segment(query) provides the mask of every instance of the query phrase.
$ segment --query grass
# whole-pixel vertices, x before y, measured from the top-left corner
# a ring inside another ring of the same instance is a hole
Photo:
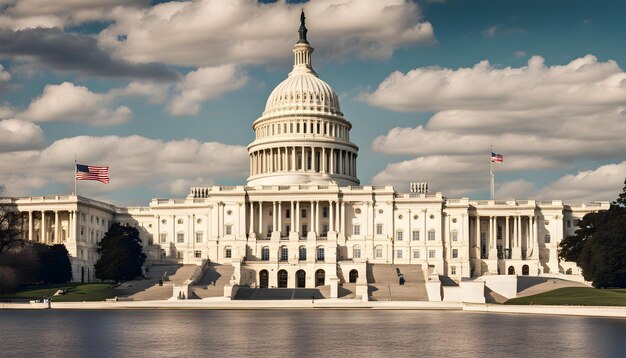
[[[626,306],[626,289],[599,289],[584,287],[566,287],[534,295],[507,300],[504,304],[517,305],[570,305],[593,306]]]
[[[97,301],[103,301],[108,298],[116,297],[115,285],[104,283],[63,283],[61,284],[35,285],[23,286],[17,288],[15,292],[0,295],[0,299],[40,299],[44,297],[51,297],[53,301],[62,302]],[[58,290],[63,288],[67,289],[67,293],[63,295],[53,296]]]

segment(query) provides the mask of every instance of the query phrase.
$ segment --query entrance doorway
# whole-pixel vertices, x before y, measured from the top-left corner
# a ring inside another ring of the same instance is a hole
[[[356,283],[358,276],[358,271],[355,269],[354,269],[349,272],[349,283]]]
[[[306,286],[306,272],[303,270],[298,270],[296,273],[296,279],[297,283],[296,287],[301,288],[305,288]]]
[[[511,275],[515,275],[515,268],[512,266],[511,265],[508,269],[508,274]]]
[[[325,284],[325,271],[321,269],[320,269],[316,271],[315,278],[316,286],[324,286]]]
[[[278,273],[278,287],[281,288],[287,288],[288,282],[288,275],[286,270],[280,270]]]
[[[523,265],[522,270],[522,275],[529,275],[529,266],[527,265]]]
[[[269,275],[268,271],[266,270],[261,270],[259,274],[259,287],[262,288],[266,288],[268,287]]]

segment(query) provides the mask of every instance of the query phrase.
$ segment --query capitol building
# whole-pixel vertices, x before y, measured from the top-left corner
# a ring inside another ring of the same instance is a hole
[[[467,198],[449,198],[440,193],[429,193],[427,183],[417,182],[405,187],[361,185],[358,175],[359,147],[350,140],[351,122],[344,116],[336,92],[315,73],[313,66],[313,48],[307,40],[307,30],[302,20],[298,40],[293,49],[293,68],[284,81],[271,92],[263,112],[251,125],[256,137],[247,147],[249,155],[249,176],[245,185],[192,187],[185,198],[153,199],[147,206],[121,207],[76,195],[0,198],[0,204],[15,207],[24,217],[24,236],[31,241],[65,244],[72,257],[75,281],[93,281],[97,244],[112,223],[116,221],[138,228],[150,265],[171,262],[201,266],[207,262],[232,267],[231,285],[245,287],[292,288],[330,286],[330,297],[337,297],[337,288],[352,283],[360,286],[371,284],[371,270],[406,272],[407,282],[413,273],[425,281],[435,276],[458,283],[487,275],[580,275],[575,263],[558,261],[557,246],[563,238],[574,233],[581,218],[590,212],[608,208],[608,202],[565,203],[560,200],[474,200]]]

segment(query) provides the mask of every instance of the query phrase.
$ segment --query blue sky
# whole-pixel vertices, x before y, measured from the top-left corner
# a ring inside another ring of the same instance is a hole
[[[122,204],[145,204],[153,197],[185,197],[189,186],[218,184],[229,185],[244,184],[248,172],[245,146],[254,139],[250,124],[261,115],[270,91],[285,78],[291,67],[291,46],[296,42],[300,8],[305,7],[316,72],[338,92],[345,117],[353,123],[351,138],[359,147],[358,175],[363,184],[391,184],[406,192],[410,181],[429,181],[431,188],[452,197],[487,198],[490,144],[505,157],[505,163],[496,167],[498,198],[523,198],[580,200],[612,200],[622,188],[626,171],[626,117],[626,87],[623,13],[626,5],[619,1],[482,1],[325,0],[300,3],[210,0],[181,2],[133,0],[92,1],[42,0],[7,0],[0,15],[0,96],[0,184],[4,195],[46,195],[72,192],[74,155],[84,164],[111,165],[111,184],[79,182],[79,194]]]

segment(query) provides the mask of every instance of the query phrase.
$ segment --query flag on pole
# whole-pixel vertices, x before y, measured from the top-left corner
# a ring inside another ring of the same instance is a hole
[[[76,164],[76,173],[75,180],[96,180],[106,184],[110,183],[109,172],[108,174],[109,167],[93,166],[86,165],[80,164]]]
[[[503,155],[501,154],[496,153],[492,151],[491,154],[491,162],[494,163],[503,163]]]

